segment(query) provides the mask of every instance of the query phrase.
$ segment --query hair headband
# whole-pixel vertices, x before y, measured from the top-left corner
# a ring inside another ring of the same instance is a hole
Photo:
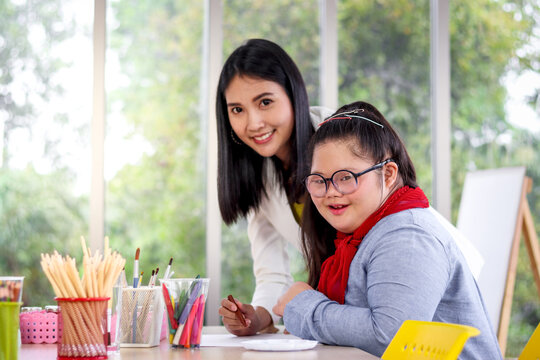
[[[366,117],[358,115],[358,110],[351,110],[353,111],[339,113],[332,116],[326,119],[318,125],[319,127],[329,121],[339,119],[348,119],[357,118],[365,120],[370,122],[381,127],[382,128],[384,128],[384,126]],[[363,111],[363,108],[359,110]]]

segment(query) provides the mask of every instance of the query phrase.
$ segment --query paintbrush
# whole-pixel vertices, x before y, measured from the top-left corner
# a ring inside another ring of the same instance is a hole
[[[135,288],[138,286],[139,280],[139,264],[140,248],[137,248],[135,255],[134,265],[133,274],[133,288]]]
[[[163,279],[166,280],[169,278],[170,274],[171,267],[173,259],[172,257],[171,257],[165,272]]]

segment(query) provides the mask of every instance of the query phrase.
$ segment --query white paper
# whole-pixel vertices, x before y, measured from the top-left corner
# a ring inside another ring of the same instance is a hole
[[[285,339],[292,340],[301,338],[290,334],[259,334],[251,336],[241,336],[241,337],[231,334],[202,334],[200,347],[243,347],[242,342],[250,340],[266,340]]]
[[[243,346],[248,350],[265,351],[293,351],[306,350],[314,348],[319,342],[313,340],[291,339],[270,339],[264,340],[260,340],[250,340],[242,342]]]

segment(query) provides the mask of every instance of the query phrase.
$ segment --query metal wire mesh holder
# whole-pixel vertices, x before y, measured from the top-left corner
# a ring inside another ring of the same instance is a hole
[[[129,287],[125,288],[121,288],[121,296],[119,296],[118,308],[119,320],[117,323],[117,341],[121,347],[150,347],[159,345],[163,318],[164,306],[159,287],[148,287],[136,288]]]

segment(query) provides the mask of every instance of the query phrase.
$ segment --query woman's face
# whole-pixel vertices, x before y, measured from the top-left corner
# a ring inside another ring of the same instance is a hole
[[[344,233],[352,233],[374,212],[378,209],[390,191],[383,183],[381,170],[375,170],[367,173],[357,178],[358,184],[356,190],[352,193],[344,195],[337,191],[331,182],[328,182],[328,190],[325,196],[319,198],[311,196],[313,202],[326,221],[336,229]],[[365,170],[375,165],[372,160],[360,158],[352,152],[349,147],[350,142],[336,141],[331,141],[319,145],[314,149],[311,173],[319,174],[326,178],[331,177],[335,171],[344,169],[357,173]]]
[[[284,164],[288,165],[290,153],[289,142],[294,126],[294,111],[290,100],[282,86],[275,82],[258,78],[236,75],[225,90],[225,95],[230,123],[233,130],[238,138],[263,157],[277,156]]]

